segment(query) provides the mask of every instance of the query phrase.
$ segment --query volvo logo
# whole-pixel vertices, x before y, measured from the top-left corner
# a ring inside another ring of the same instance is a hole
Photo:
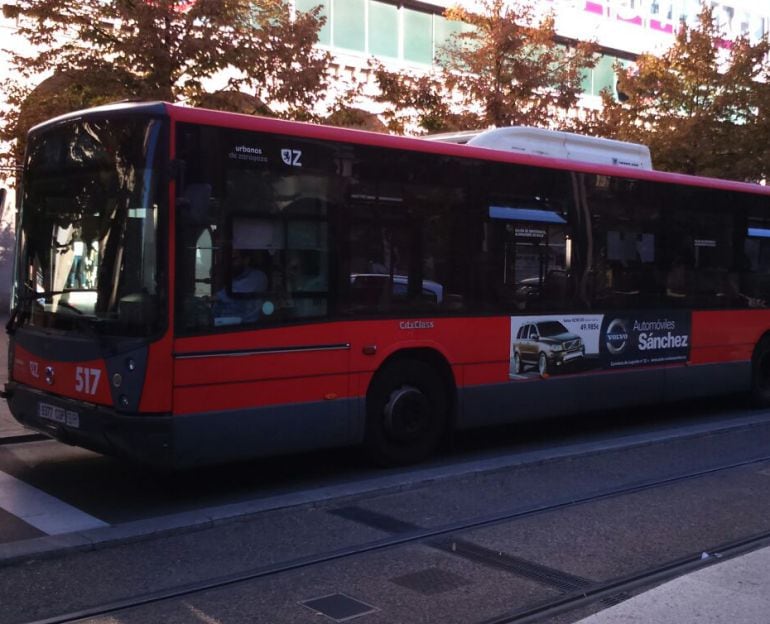
[[[609,353],[613,355],[617,355],[624,352],[628,344],[629,337],[625,321],[618,319],[614,319],[609,324],[605,332],[606,346]]]
[[[53,385],[55,380],[55,372],[53,366],[47,366],[45,369],[45,374],[44,376],[45,380],[48,385]]]

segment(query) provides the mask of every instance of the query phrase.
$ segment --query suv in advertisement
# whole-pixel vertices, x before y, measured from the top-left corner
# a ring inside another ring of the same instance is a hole
[[[579,336],[569,331],[561,322],[553,320],[534,322],[525,322],[519,329],[515,338],[512,342],[512,352],[513,368],[516,374],[521,374],[524,370],[525,366],[532,365],[536,366],[539,373],[545,375],[561,367],[567,363],[583,358],[585,354],[585,347],[583,339]]]

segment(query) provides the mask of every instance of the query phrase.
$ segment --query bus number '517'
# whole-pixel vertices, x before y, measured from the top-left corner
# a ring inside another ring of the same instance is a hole
[[[101,373],[100,369],[92,368],[88,368],[77,366],[75,373],[75,391],[91,395],[96,395]]]

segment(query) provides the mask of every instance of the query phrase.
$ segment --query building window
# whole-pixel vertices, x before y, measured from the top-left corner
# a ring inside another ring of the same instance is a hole
[[[403,56],[404,60],[430,65],[433,61],[433,37],[432,18],[431,14],[409,9],[401,8],[403,24]]]
[[[399,24],[398,7],[380,1],[369,1],[368,29],[369,51],[372,55],[394,58],[399,58]]]
[[[332,38],[332,46],[358,51],[366,51],[366,5],[365,0],[346,0],[342,2],[333,0],[332,25],[333,40]]]
[[[584,70],[583,74],[582,89],[585,94],[596,96],[600,95],[602,90],[608,89],[614,93],[616,82],[616,77],[614,67],[615,63],[627,64],[627,62],[610,55],[602,55],[594,68]]]
[[[341,51],[361,53],[367,55],[428,65],[432,64],[435,56],[448,41],[453,34],[465,30],[461,23],[448,20],[439,14],[402,7],[399,3],[380,0],[294,0],[296,11],[308,11],[319,5],[323,8],[321,13],[327,19],[319,34],[319,43]]]
[[[321,10],[320,15],[325,17],[326,21],[319,33],[319,43],[323,45],[331,45],[331,22],[330,18],[331,10],[331,4],[332,0],[295,0],[295,7],[297,11],[308,12],[317,6],[321,6]]]

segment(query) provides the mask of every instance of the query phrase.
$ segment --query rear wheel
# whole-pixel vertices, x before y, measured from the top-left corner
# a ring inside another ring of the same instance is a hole
[[[375,463],[386,466],[405,465],[423,460],[435,450],[440,442],[446,427],[449,401],[446,388],[438,372],[427,363],[420,360],[400,359],[389,363],[375,375],[367,395],[367,418],[364,445],[367,454]]]
[[[752,403],[758,407],[766,407],[770,406],[770,337],[766,336],[760,340],[755,349],[752,359],[752,385],[751,389]]]

